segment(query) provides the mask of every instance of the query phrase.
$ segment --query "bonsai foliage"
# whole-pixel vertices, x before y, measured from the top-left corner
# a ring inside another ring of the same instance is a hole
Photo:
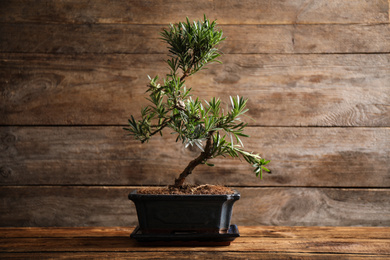
[[[241,97],[230,97],[231,106],[225,113],[221,106],[221,100],[217,98],[202,102],[197,98],[191,98],[191,88],[185,87],[185,80],[205,67],[209,63],[221,61],[216,60],[221,54],[216,47],[220,42],[224,40],[222,31],[216,29],[216,21],[210,22],[205,16],[204,21],[190,22],[187,17],[186,22],[180,22],[170,26],[168,30],[164,29],[160,38],[169,45],[169,59],[165,60],[171,72],[160,83],[158,76],[151,78],[147,90],[151,104],[141,109],[141,119],[137,120],[132,116],[128,121],[130,126],[124,129],[143,143],[148,141],[152,136],[158,134],[162,135],[162,130],[167,127],[172,129],[177,136],[176,141],[181,141],[186,147],[196,145],[201,151],[200,155],[189,163],[188,165],[175,181],[174,186],[178,187],[182,186],[187,176],[192,173],[195,167],[201,164],[213,166],[208,160],[221,156],[240,157],[252,165],[256,176],[262,177],[263,170],[268,171],[264,166],[270,162],[256,154],[243,150],[242,137],[250,137],[242,132],[248,124],[241,121],[242,116],[249,110],[245,108],[248,100]]]

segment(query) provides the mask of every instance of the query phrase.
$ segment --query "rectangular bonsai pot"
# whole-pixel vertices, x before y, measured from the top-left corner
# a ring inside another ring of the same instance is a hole
[[[128,195],[129,199],[133,201],[136,207],[140,229],[143,234],[159,234],[163,233],[167,234],[194,233],[225,233],[229,230],[233,204],[240,198],[240,193],[236,191],[232,194],[224,195],[163,195],[137,194],[137,191],[134,191]]]

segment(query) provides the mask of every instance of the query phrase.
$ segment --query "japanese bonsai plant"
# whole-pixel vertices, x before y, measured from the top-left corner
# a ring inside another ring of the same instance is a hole
[[[247,98],[231,96],[230,101],[231,106],[224,110],[220,99],[213,97],[208,101],[202,101],[191,96],[191,88],[187,88],[185,84],[186,80],[213,62],[221,63],[217,59],[222,53],[215,47],[224,39],[222,31],[216,28],[216,21],[210,22],[205,16],[203,21],[195,21],[191,23],[188,18],[183,22],[172,24],[161,32],[161,39],[168,44],[169,56],[166,62],[170,71],[161,82],[157,76],[151,78],[147,88],[150,104],[141,109],[141,118],[137,120],[132,116],[128,121],[129,125],[125,130],[136,139],[144,143],[157,134],[162,135],[162,131],[168,127],[176,136],[176,142],[181,141],[185,147],[189,145],[199,147],[199,155],[191,161],[166,190],[170,193],[182,193],[181,190],[199,191],[185,184],[185,180],[197,166],[202,164],[212,166],[211,160],[220,156],[240,157],[253,166],[256,176],[262,177],[263,170],[270,171],[264,166],[270,162],[252,152],[244,151],[241,138],[250,137],[243,132],[247,124],[241,120],[246,111]],[[230,226],[231,207],[240,195],[237,191],[222,195],[176,195],[172,196],[157,194],[146,196],[152,203],[151,207],[147,206],[143,200],[144,196],[140,191],[135,191],[129,194],[129,199],[133,200],[136,205],[139,222],[142,232],[146,233],[203,230],[201,231],[225,233]],[[224,212],[227,216],[219,217],[218,221],[212,221],[202,216],[210,206],[202,203],[207,200],[212,200],[211,204],[217,208],[208,213],[215,216],[215,212]],[[158,210],[162,210],[151,217],[140,216],[141,213],[148,213]],[[187,220],[191,215],[196,215],[197,220],[187,224]],[[200,205],[201,214],[195,213],[197,201]],[[183,197],[189,197],[196,202],[184,202]],[[161,227],[149,222],[153,220],[166,226]],[[168,219],[168,215],[182,219],[175,221]],[[180,203],[175,206],[169,206],[172,200]]]

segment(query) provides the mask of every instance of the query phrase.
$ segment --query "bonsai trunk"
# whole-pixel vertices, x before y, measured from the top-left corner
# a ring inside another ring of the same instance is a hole
[[[194,168],[200,164],[204,163],[211,157],[210,152],[212,145],[213,132],[210,132],[208,136],[206,145],[204,150],[196,159],[192,160],[184,170],[175,181],[173,187],[178,188],[182,187],[187,176],[190,175],[194,169]]]

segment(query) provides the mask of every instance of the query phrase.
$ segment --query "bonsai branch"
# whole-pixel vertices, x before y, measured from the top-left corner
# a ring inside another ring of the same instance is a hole
[[[192,67],[197,63],[198,63],[200,59],[196,59],[196,57],[194,54],[192,61],[192,62],[186,71],[185,71],[180,79],[181,82],[185,80],[184,79],[190,75]]]
[[[206,145],[204,150],[198,157],[191,161],[188,165],[175,181],[175,183],[173,187],[179,188],[183,185],[185,180],[199,164],[205,163],[207,160],[211,158],[211,152],[213,136],[213,132],[210,132],[208,136]]]
[[[184,81],[184,80],[189,74],[191,70],[191,68],[192,66],[188,68],[183,74],[180,79],[181,82]]]
[[[149,138],[150,137],[160,132],[167,126],[168,126],[168,124],[172,121],[170,120],[169,120],[160,126],[159,127],[159,128],[149,134]]]
[[[190,162],[171,187],[182,187],[185,180],[200,163],[214,166],[206,161],[219,156],[242,157],[255,168],[254,173],[261,178],[263,170],[268,171],[264,166],[269,162],[256,154],[247,152],[241,149],[243,147],[240,137],[250,137],[242,132],[247,125],[243,122],[239,123],[240,117],[249,110],[245,108],[247,100],[239,96],[230,98],[232,108],[226,115],[221,107],[220,99],[212,98],[204,107],[197,97],[194,101],[190,95],[191,88],[187,89],[185,85],[185,80],[202,69],[206,65],[213,62],[219,62],[216,58],[220,56],[220,52],[214,47],[224,40],[222,31],[215,29],[215,20],[211,23],[205,17],[204,21],[190,23],[188,19],[186,23],[180,23],[170,26],[170,30],[164,30],[161,34],[163,41],[169,44],[170,57],[167,61],[170,68],[170,74],[167,74],[162,85],[158,84],[158,76],[150,79],[147,92],[151,92],[147,99],[154,104],[142,109],[141,113],[142,119],[137,121],[132,116],[128,121],[130,127],[124,129],[143,143],[158,133],[162,135],[163,129],[169,128],[178,135],[175,141],[182,140],[185,146],[196,144],[202,151],[197,157]],[[206,145],[202,145],[200,140],[206,140]]]

